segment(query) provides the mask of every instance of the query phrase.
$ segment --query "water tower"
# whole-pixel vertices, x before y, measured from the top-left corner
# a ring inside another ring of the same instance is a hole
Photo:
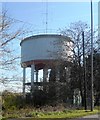
[[[20,44],[21,46],[21,65],[23,69],[23,92],[25,95],[25,86],[26,84],[30,84],[32,92],[34,92],[34,89],[38,88],[38,86],[42,86],[43,83],[48,83],[49,85],[48,74],[48,69],[51,69],[54,65],[57,69],[56,70],[56,81],[59,81],[59,61],[62,62],[71,62],[73,54],[72,50],[73,46],[73,43],[70,38],[62,35],[52,34],[43,34],[41,35],[37,35],[29,37],[26,38],[22,40]],[[26,83],[25,77],[26,79],[26,74],[25,70],[29,67],[31,68],[31,74],[30,79],[31,77],[31,81],[30,83]],[[40,82],[38,76],[38,71],[40,70],[43,69],[43,82]],[[34,79],[36,79],[36,82],[34,82]],[[36,73],[36,76],[33,74]]]

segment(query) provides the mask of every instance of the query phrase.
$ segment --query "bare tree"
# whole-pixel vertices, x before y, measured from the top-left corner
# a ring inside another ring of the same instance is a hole
[[[81,57],[83,53],[82,50],[83,52],[82,48],[83,44],[82,39],[82,33],[84,30],[85,42],[85,52],[87,55],[90,51],[90,46],[91,48],[90,44],[91,40],[90,42],[91,37],[91,33],[90,28],[87,23],[80,21],[72,23],[71,23],[69,27],[70,28],[66,28],[62,30],[61,29],[61,33],[65,36],[67,36],[71,38],[72,41],[73,39],[74,45],[74,50],[73,48],[74,57],[75,59],[79,59],[79,57]],[[94,32],[94,47],[96,47],[97,37],[96,35],[95,37],[95,35],[97,31],[96,29]]]
[[[4,83],[8,84],[8,82],[14,81],[18,80],[18,76],[19,74],[17,70],[18,70],[18,65],[20,64],[19,60],[20,62],[20,50],[18,50],[19,42],[20,44],[19,35],[20,37],[23,33],[23,24],[21,27],[17,27],[17,28],[13,25],[15,25],[15,20],[10,18],[10,17],[7,16],[7,12],[5,11],[1,12],[0,13],[0,71],[1,75],[0,78],[0,82],[4,84]]]
[[[70,38],[74,43],[72,51],[73,53],[73,70],[70,72],[72,72],[71,74],[72,80],[71,84],[74,88],[72,89],[78,88],[80,89],[82,97],[84,96],[83,93],[83,87],[84,89],[83,84],[84,84],[83,77],[83,72],[82,74],[83,66],[83,48],[82,33],[84,30],[85,48],[85,57],[89,55],[87,54],[90,54],[91,50],[90,52],[91,44],[90,46],[91,42],[90,44],[91,40],[91,35],[90,28],[87,24],[87,23],[80,21],[72,23],[71,22],[70,26],[62,30],[61,29],[61,34],[63,34],[65,36],[70,37]],[[94,49],[97,49],[97,38],[96,34],[97,30],[95,31],[94,32]]]

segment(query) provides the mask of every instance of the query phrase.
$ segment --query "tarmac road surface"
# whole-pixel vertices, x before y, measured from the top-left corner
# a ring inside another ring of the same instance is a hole
[[[82,118],[70,119],[73,120],[100,120],[100,115],[98,114],[94,115],[91,115],[85,116]]]

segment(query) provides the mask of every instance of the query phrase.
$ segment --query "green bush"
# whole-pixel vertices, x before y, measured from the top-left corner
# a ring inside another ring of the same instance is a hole
[[[22,96],[17,94],[8,92],[4,92],[3,95],[2,99],[3,97],[3,109],[6,110],[10,110],[8,109],[13,110],[22,108],[24,104],[24,100],[23,100]]]
[[[7,120],[7,118],[3,118],[0,120]]]

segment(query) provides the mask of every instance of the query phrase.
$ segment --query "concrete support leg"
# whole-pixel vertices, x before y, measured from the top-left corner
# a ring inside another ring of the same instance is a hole
[[[48,74],[48,68],[45,67],[43,70],[43,82],[47,82]]]
[[[43,89],[46,90],[46,84],[48,77],[48,69],[49,68],[45,67],[43,69],[43,86],[44,84]]]
[[[23,68],[23,96],[25,96],[25,86],[26,74],[26,68]]]
[[[33,63],[31,66],[31,93],[35,92],[34,91],[34,73],[35,67]]]
[[[38,83],[38,70],[36,70],[36,83]],[[36,84],[36,88],[38,91],[38,84]]]
[[[59,68],[61,67],[57,66],[56,67],[56,82],[59,82],[60,80],[60,69]]]
[[[36,70],[36,82],[38,82],[38,70]]]
[[[60,69],[58,68],[60,68],[58,64],[56,67],[56,94],[57,104],[59,102],[60,96]]]
[[[69,67],[65,67],[66,78],[66,82],[70,82],[70,68]]]

